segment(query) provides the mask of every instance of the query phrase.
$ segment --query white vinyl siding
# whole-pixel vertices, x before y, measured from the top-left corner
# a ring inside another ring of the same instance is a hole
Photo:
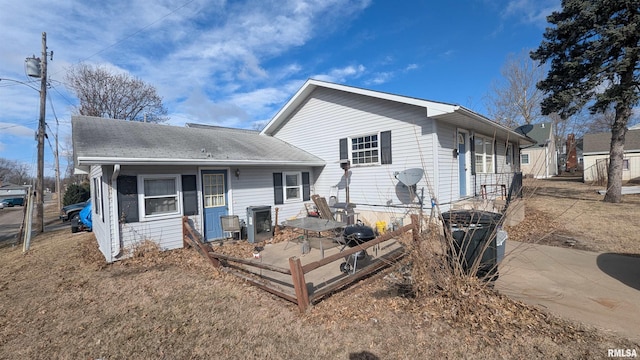
[[[178,196],[177,208],[175,213],[152,216],[143,219],[144,198],[141,199],[144,188],[141,182],[143,178],[148,179],[156,178],[175,179],[177,194],[181,193],[181,175],[197,175],[197,167],[185,166],[171,167],[172,173],[167,174],[167,167],[155,166],[140,167],[136,166],[123,166],[119,176],[137,176],[138,188],[138,212],[140,216],[140,222],[119,223],[118,219],[114,219],[113,224],[119,228],[120,238],[113,238],[112,243],[115,249],[117,240],[121,242],[122,248],[122,253],[119,259],[129,256],[134,248],[146,240],[152,241],[164,250],[176,249],[183,247],[182,219],[182,207],[181,194]],[[197,215],[193,215],[189,217],[200,231],[202,231],[201,210],[202,199],[199,191],[198,200],[200,208]],[[112,196],[116,198],[109,203],[117,204],[117,193],[114,188]],[[197,187],[200,188],[200,180],[197,180]],[[110,213],[116,211],[111,208]],[[115,228],[111,232],[116,233]]]
[[[112,247],[112,241],[110,235],[110,219],[108,214],[104,214],[105,221],[96,219],[92,221],[92,230],[97,240],[100,251],[104,254],[107,261],[110,261],[113,248]],[[103,168],[100,166],[91,166],[90,172],[89,176],[93,179],[103,179],[109,176],[103,172]],[[96,182],[92,182],[91,190],[92,200],[98,191],[103,199],[105,195],[103,190],[105,187],[101,181]],[[103,200],[108,203],[107,199]],[[98,185],[98,189],[96,189],[96,185]],[[95,207],[95,204],[91,205]]]
[[[313,180],[314,176],[311,168],[280,167],[245,167],[241,168],[241,174],[238,178],[232,176],[229,183],[231,190],[232,199],[229,208],[231,214],[238,215],[239,218],[246,221],[246,208],[252,206],[257,206],[272,205],[272,219],[275,223],[275,208],[278,207],[278,221],[281,222],[287,219],[298,216],[307,216],[302,198],[282,204],[274,205],[273,173],[288,173],[299,174],[309,171],[313,194]],[[302,197],[302,188],[300,193]]]
[[[375,166],[352,167],[350,171],[350,201],[358,204],[357,210],[386,211],[404,212],[403,208],[409,204],[403,204],[397,193],[398,183],[393,174],[411,168],[422,168],[425,172],[425,178],[429,177],[432,185],[435,175],[433,149],[434,142],[433,121],[426,116],[426,109],[420,107],[371,98],[364,96],[319,88],[314,91],[304,105],[293,114],[285,127],[280,129],[274,136],[323,159],[327,164],[319,174],[312,192],[329,199],[330,195],[336,195],[339,201],[345,201],[345,172],[340,166],[339,139],[365,135],[383,131],[391,131],[392,157],[392,164]],[[426,182],[424,178],[417,186],[426,188]],[[379,206],[388,204],[393,206],[386,210]],[[320,134],[317,136],[301,136],[301,134]]]
[[[453,150],[458,148],[457,139],[457,128],[453,125],[442,122],[437,122],[437,142],[438,164],[437,169],[438,182],[437,201],[443,206],[441,210],[446,211],[451,202],[458,198],[459,194],[459,160],[453,156]],[[468,168],[471,169],[471,164],[467,163]],[[429,199],[424,199],[427,204]]]

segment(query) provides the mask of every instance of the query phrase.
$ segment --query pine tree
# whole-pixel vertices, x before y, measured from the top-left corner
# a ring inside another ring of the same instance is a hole
[[[611,140],[607,192],[603,201],[617,203],[622,201],[621,193],[624,144],[628,121],[632,114],[632,108],[640,102],[640,0],[562,0],[562,10],[552,13],[547,19],[552,26],[547,28],[539,48],[531,53],[532,59],[545,63],[550,62],[550,69],[545,79],[538,83],[538,87],[547,93],[542,102],[542,114],[557,112],[564,118],[576,113],[587,105],[592,113],[602,113],[611,108],[615,111],[615,120],[611,128]]]

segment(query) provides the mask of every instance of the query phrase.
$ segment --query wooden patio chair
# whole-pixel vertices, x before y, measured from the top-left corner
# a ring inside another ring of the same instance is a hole
[[[315,205],[316,205],[316,209],[318,210],[320,218],[328,220],[335,220],[333,213],[330,208],[327,202],[326,198],[322,197],[318,195],[312,195],[311,198]]]

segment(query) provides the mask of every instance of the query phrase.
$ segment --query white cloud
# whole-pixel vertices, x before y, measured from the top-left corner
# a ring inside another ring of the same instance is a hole
[[[556,0],[510,0],[502,12],[502,16],[505,18],[519,18],[521,22],[532,24],[544,28],[547,24],[546,17],[554,11],[557,11],[561,9],[560,1]]]
[[[147,0],[113,0],[100,2],[31,0],[7,2],[0,13],[0,43],[4,45],[0,57],[0,78],[24,80],[24,58],[31,55],[40,56],[42,30],[47,31],[48,50],[54,52],[53,60],[48,63],[49,76],[57,90],[50,92],[63,134],[70,132],[69,122],[75,98],[66,92],[62,84],[68,67],[81,61],[102,65],[115,72],[126,72],[156,87],[169,111],[172,124],[182,125],[186,122],[199,122],[230,126],[247,127],[256,121],[265,121],[291,96],[314,70],[301,60],[287,57],[288,52],[303,46],[319,34],[325,35],[339,28],[371,4],[371,0],[285,0],[276,3],[257,0],[228,1],[222,0],[162,0],[151,2]],[[29,89],[5,89],[0,82],[0,121],[22,124],[31,137],[37,125],[38,109],[38,95]],[[342,81],[359,77],[366,71],[364,65],[336,67],[326,72],[327,80]],[[47,122],[54,122],[49,102],[47,108]]]
[[[372,84],[377,85],[385,83],[389,81],[394,75],[392,72],[379,72],[375,74],[374,73],[374,77],[366,82],[368,84]]]
[[[361,64],[357,65],[351,65],[341,68],[337,68],[331,69],[328,73],[324,74],[317,74],[312,76],[312,78],[325,81],[332,82],[345,82],[349,78],[358,78],[364,73],[366,69],[364,65]]]
[[[19,124],[9,123],[0,122],[0,133],[4,136],[6,135],[22,137],[34,137],[34,130]]]
[[[416,70],[420,67],[417,64],[413,63],[411,64],[410,64],[405,67],[405,71],[409,72],[408,71]]]

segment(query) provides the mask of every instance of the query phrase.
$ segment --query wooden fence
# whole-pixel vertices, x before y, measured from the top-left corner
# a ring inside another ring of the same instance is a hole
[[[300,311],[304,312],[311,304],[320,300],[324,297],[341,289],[399,260],[406,255],[403,246],[382,256],[372,263],[349,275],[309,295],[305,274],[318,269],[340,259],[377,245],[383,242],[399,236],[411,230],[414,242],[419,240],[419,220],[417,215],[411,215],[411,223],[391,232],[386,233],[372,240],[329,256],[317,261],[303,265],[298,257],[289,257],[289,269],[250,260],[239,258],[213,252],[208,244],[203,243],[202,238],[190,223],[188,217],[183,217],[183,231],[185,246],[193,246],[215,266],[235,275],[265,291],[297,304]],[[246,267],[252,267],[291,276],[291,282],[295,292],[295,296],[286,293],[274,286],[266,277],[253,272],[250,272],[235,264],[240,264]]]

